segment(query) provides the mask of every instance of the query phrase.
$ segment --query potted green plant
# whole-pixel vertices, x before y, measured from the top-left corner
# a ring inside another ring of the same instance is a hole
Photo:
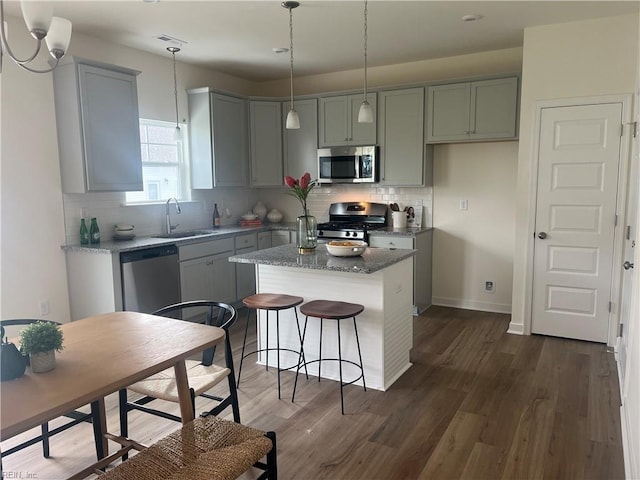
[[[51,370],[55,368],[55,351],[61,351],[63,348],[63,334],[58,324],[51,322],[40,321],[31,324],[24,328],[20,333],[21,339],[21,350],[25,355],[29,355],[31,367],[34,373],[42,373]]]

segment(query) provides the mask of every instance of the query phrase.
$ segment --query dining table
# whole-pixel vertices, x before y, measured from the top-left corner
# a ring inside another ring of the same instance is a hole
[[[187,423],[194,419],[185,362],[187,358],[222,342],[225,336],[224,329],[182,320],[129,311],[121,311],[100,314],[61,325],[64,341],[63,351],[56,353],[56,368],[46,373],[33,373],[29,370],[20,378],[2,383],[0,391],[0,440],[5,440],[67,413],[84,405],[91,404],[99,458],[106,458],[109,454],[108,439],[114,436],[107,433],[104,397],[158,372],[174,367],[182,422]]]

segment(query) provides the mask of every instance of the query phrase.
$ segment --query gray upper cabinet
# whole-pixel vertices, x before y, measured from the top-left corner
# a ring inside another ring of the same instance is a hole
[[[359,94],[320,98],[319,127],[319,147],[325,147],[351,145],[376,145],[376,136],[377,94],[373,92],[366,95],[374,113],[374,123],[358,123],[358,114],[363,95]]]
[[[517,76],[497,79],[441,85],[428,87],[427,143],[437,143],[486,140],[515,139],[517,135],[518,81]]]
[[[380,92],[379,111],[379,130],[381,165],[381,171],[380,180],[383,184],[395,186],[420,186],[424,184],[425,177],[424,158],[424,88],[413,88],[400,90]]]
[[[283,169],[281,113],[281,102],[257,101],[251,101],[249,110],[250,120],[251,176],[251,186],[279,186],[283,184]]]
[[[139,191],[143,189],[139,120],[136,77],[141,72],[114,66],[93,63],[70,57],[67,62],[54,70],[53,79],[57,130],[61,171],[62,189],[64,193],[83,193],[93,191]]]
[[[248,157],[248,128],[246,99],[215,93],[206,87],[189,91],[189,133],[192,176],[192,189],[208,189],[221,186],[247,186],[249,164]]]
[[[304,173],[309,172],[314,180],[318,175],[317,159],[318,137],[318,128],[317,99],[297,100],[294,105],[300,119],[300,129],[293,129],[287,130],[285,127],[283,137],[285,174],[299,179]],[[290,105],[288,101],[283,103],[281,125],[285,125]]]

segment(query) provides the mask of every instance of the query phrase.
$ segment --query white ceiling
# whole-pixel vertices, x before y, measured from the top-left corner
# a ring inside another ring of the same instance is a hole
[[[73,21],[73,29],[99,38],[157,54],[170,55],[165,48],[173,44],[154,39],[162,33],[184,41],[177,60],[204,66],[253,81],[265,81],[288,77],[289,54],[275,54],[271,48],[289,46],[288,11],[277,1],[213,1],[161,0],[155,3],[141,0],[73,0],[69,1],[54,1],[54,14]],[[386,65],[522,46],[524,27],[638,12],[640,1],[630,1],[384,1],[370,0],[368,10],[368,66]],[[295,76],[363,68],[363,1],[301,0],[301,5],[293,11]],[[5,4],[6,14],[20,16],[19,3],[9,0]],[[484,18],[475,22],[462,22],[461,17],[466,14],[480,14]]]

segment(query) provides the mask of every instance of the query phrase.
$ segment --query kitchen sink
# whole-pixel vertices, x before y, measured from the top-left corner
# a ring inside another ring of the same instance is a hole
[[[189,231],[173,232],[169,234],[164,234],[152,235],[152,237],[157,238],[167,238],[171,239],[180,238],[194,237],[206,235],[210,235],[216,233],[214,230],[191,230]]]

